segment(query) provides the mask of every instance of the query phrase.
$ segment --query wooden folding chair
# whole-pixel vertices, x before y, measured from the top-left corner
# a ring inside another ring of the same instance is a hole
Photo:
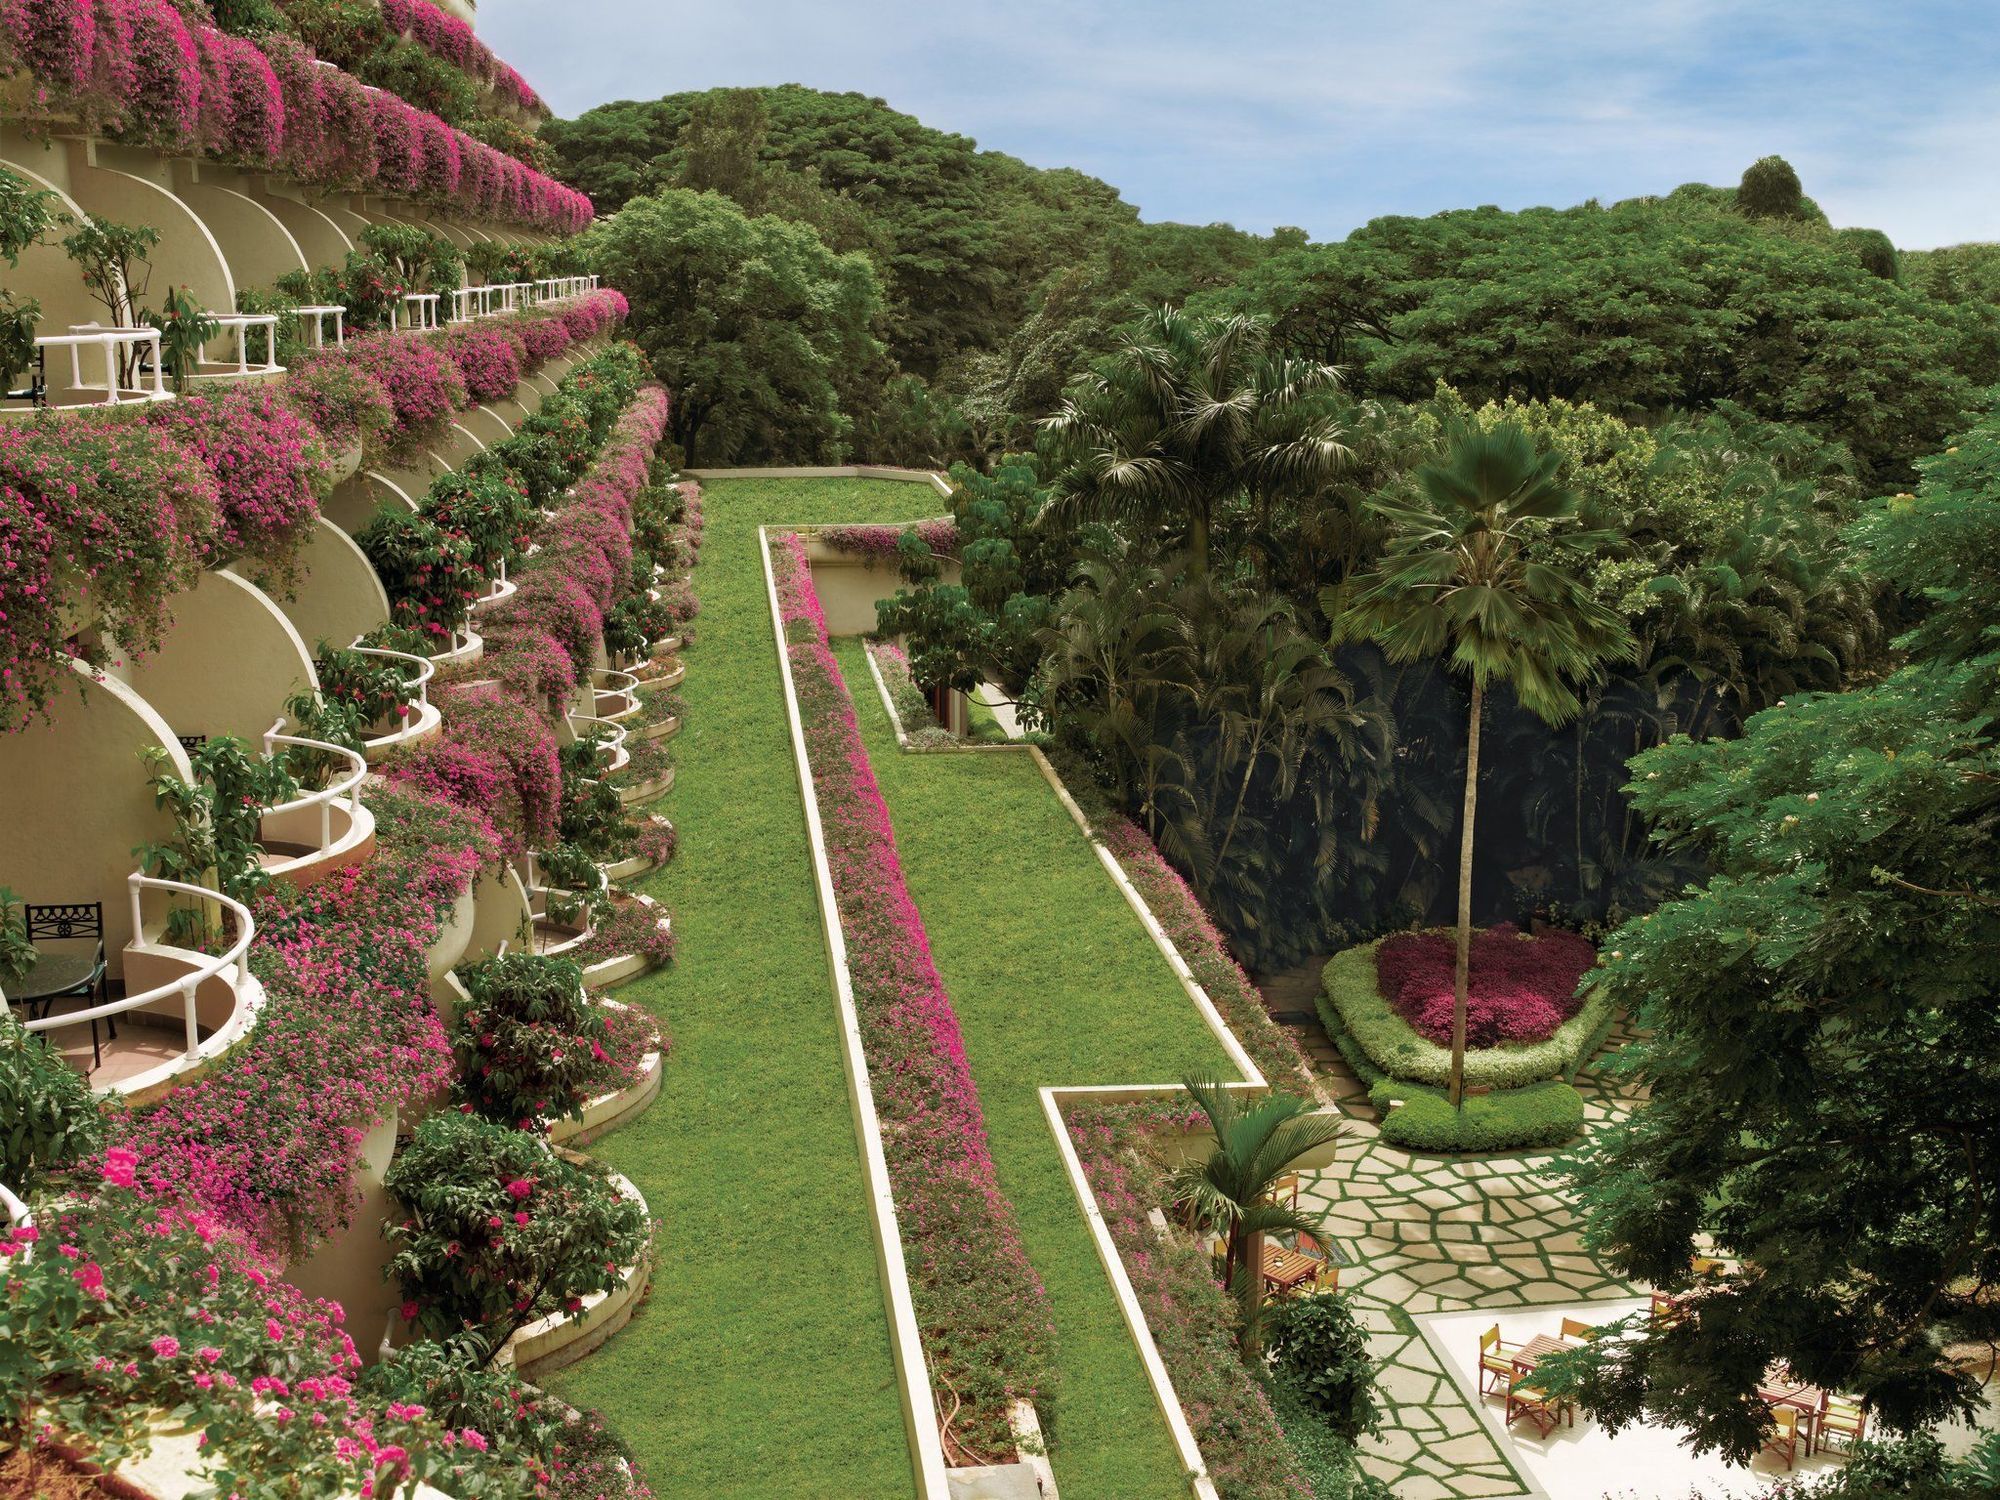
[[[1481,1396],[1505,1392],[1511,1387],[1516,1373],[1510,1357],[1511,1350],[1519,1346],[1505,1344],[1501,1340],[1498,1323],[1479,1336],[1479,1363]]]
[[[1828,1393],[1823,1394],[1815,1425],[1813,1443],[1823,1451],[1837,1438],[1843,1450],[1850,1452],[1864,1440],[1868,1422],[1868,1412],[1858,1401]]]
[[[1795,1464],[1799,1448],[1798,1411],[1790,1406],[1778,1406],[1771,1409],[1773,1424],[1759,1451],[1776,1453],[1784,1457],[1787,1470],[1791,1470]]]
[[[1574,1405],[1567,1397],[1553,1397],[1544,1390],[1529,1383],[1530,1375],[1510,1385],[1507,1395],[1506,1425],[1511,1426],[1518,1417],[1527,1416],[1536,1425],[1539,1435],[1545,1437],[1566,1418],[1570,1426],[1574,1426]]]
[[[1565,1317],[1562,1321],[1560,1337],[1565,1340],[1589,1340],[1595,1338],[1599,1331],[1596,1325],[1585,1323],[1575,1319]]]

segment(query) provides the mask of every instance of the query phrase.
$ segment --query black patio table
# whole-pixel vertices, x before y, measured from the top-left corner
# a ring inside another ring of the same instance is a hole
[[[43,954],[26,978],[4,986],[8,1002],[28,1007],[31,1019],[40,1019],[47,1014],[50,1003],[83,985],[91,978],[96,966],[94,954]],[[40,1015],[34,1010],[38,1002],[41,1007]]]

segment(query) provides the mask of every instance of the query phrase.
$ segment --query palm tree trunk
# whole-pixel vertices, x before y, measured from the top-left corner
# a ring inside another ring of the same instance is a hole
[[[1239,1294],[1241,1305],[1241,1323],[1239,1350],[1245,1362],[1254,1364],[1260,1359],[1262,1351],[1261,1331],[1263,1242],[1265,1237],[1259,1232],[1246,1235],[1237,1274],[1243,1279]]]
[[[1450,1101],[1454,1109],[1461,1109],[1463,1102],[1469,980],[1474,833],[1483,697],[1483,687],[1476,679],[1472,683],[1461,839],[1450,1083]]]
[[[1205,576],[1208,570],[1210,546],[1210,520],[1206,508],[1198,506],[1191,512],[1188,539],[1188,548],[1192,572],[1196,577]]]

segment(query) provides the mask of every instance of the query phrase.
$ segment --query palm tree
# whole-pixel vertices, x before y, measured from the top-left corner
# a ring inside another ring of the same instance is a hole
[[[1606,662],[1629,659],[1634,646],[1621,615],[1593,596],[1579,575],[1580,545],[1593,537],[1554,529],[1576,515],[1577,499],[1559,480],[1560,454],[1541,451],[1519,424],[1504,422],[1487,429],[1460,426],[1449,430],[1447,458],[1419,470],[1417,498],[1374,502],[1389,529],[1388,548],[1368,573],[1322,593],[1322,607],[1334,624],[1335,640],[1372,638],[1393,662],[1428,660],[1445,653],[1471,679],[1468,739],[1461,828],[1450,1098],[1462,1107],[1471,926],[1471,889],[1482,712],[1489,683],[1510,682],[1520,703],[1554,727],[1571,719],[1582,705],[1570,681],[1588,679]]]
[[[1192,572],[1206,572],[1216,512],[1226,503],[1244,496],[1254,507],[1256,532],[1264,535],[1276,505],[1315,493],[1336,475],[1349,457],[1338,415],[1327,397],[1339,389],[1339,375],[1333,366],[1269,355],[1267,324],[1252,317],[1196,317],[1170,307],[1150,313],[1137,332],[1122,335],[1111,357],[1073,388],[1058,412],[1043,423],[1059,465],[1043,515],[1066,522],[1090,520],[1164,530],[1186,550]]]
[[[1275,1185],[1306,1156],[1338,1139],[1344,1130],[1338,1117],[1314,1113],[1310,1102],[1273,1093],[1246,1109],[1234,1093],[1212,1080],[1188,1077],[1183,1086],[1209,1122],[1215,1145],[1205,1160],[1184,1164],[1169,1179],[1174,1201],[1188,1204],[1197,1223],[1225,1237],[1224,1279],[1242,1302],[1241,1352],[1246,1361],[1255,1361],[1261,1348],[1263,1239],[1267,1234],[1292,1232],[1324,1237],[1324,1212],[1304,1211],[1276,1202]]]

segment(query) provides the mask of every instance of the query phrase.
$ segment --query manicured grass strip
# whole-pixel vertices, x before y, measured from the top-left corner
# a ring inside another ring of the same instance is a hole
[[[590,1153],[631,1178],[647,1197],[658,1230],[652,1292],[636,1320],[602,1349],[550,1382],[563,1399],[598,1408],[637,1452],[662,1497],[907,1497],[914,1489],[850,1110],[757,537],[758,524],[774,520],[897,519],[936,512],[936,493],[914,484],[838,481],[720,481],[705,487],[707,529],[694,584],[703,608],[684,686],[685,726],[673,742],[679,781],[660,805],[680,834],[678,858],[644,887],[674,910],[678,963],[617,992],[658,1017],[674,1040],[661,1097],[632,1125],[592,1147]]]
[[[1172,1083],[1190,1069],[1228,1077],[1226,1057],[1076,826],[1026,754],[901,754],[857,640],[836,647],[843,675],[871,689],[853,694],[874,771],[891,813],[907,882],[923,916],[933,955],[961,1023],[1002,1189],[1014,1206],[1030,1261],[1043,1280],[1057,1329],[1059,1361],[1052,1460],[1064,1494],[1156,1500],[1186,1493],[1186,1481],[1041,1111],[1036,1089],[1050,1085]]]

